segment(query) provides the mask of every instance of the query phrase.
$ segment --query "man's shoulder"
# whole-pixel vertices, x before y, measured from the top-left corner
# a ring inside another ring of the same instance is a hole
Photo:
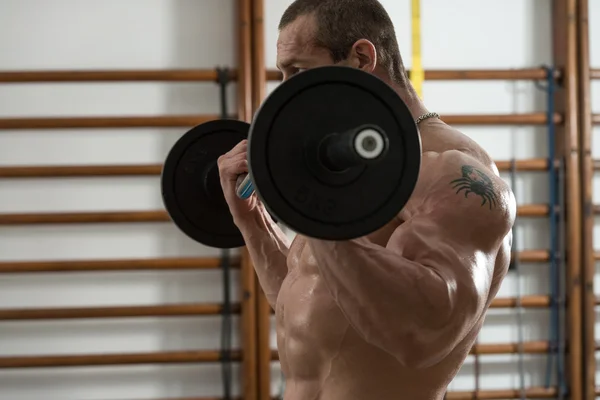
[[[491,161],[468,152],[457,150],[450,150],[441,152],[424,152],[420,176],[419,191],[428,212],[454,223],[460,223],[465,229],[469,225],[473,228],[498,227],[502,233],[512,228],[516,214],[516,204],[512,191],[509,186],[499,175],[495,164]]]

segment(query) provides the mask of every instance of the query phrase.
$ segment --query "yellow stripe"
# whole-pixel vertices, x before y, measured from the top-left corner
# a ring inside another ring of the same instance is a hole
[[[423,98],[423,90],[424,72],[422,64],[421,45],[421,29],[420,0],[412,0],[412,66],[410,76],[411,81],[419,97]]]

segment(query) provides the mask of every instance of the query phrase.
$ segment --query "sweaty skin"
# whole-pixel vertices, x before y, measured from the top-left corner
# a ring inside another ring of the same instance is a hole
[[[247,171],[246,141],[219,159],[222,185],[235,222],[243,234],[262,288],[276,313],[277,341],[281,365],[286,379],[285,400],[440,400],[469,352],[483,323],[486,310],[497,292],[510,262],[511,232],[516,212],[515,199],[488,154],[471,139],[437,119],[427,119],[419,125],[423,145],[422,164],[416,189],[401,213],[385,227],[366,237],[348,241],[323,241],[297,235],[292,244],[266,212],[258,199],[243,202],[235,197],[236,176]],[[315,28],[313,19],[305,16],[281,31],[278,43],[278,66],[286,79],[302,70],[332,63],[328,52],[314,47],[310,39]],[[375,48],[367,41],[358,41],[344,65],[360,68],[385,79],[385,73],[377,68]],[[418,98],[404,87],[398,90],[415,118],[427,111]]]

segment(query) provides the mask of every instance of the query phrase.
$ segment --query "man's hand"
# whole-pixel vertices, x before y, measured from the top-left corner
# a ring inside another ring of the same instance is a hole
[[[248,140],[243,140],[230,151],[218,158],[218,165],[221,184],[225,199],[228,205],[234,221],[238,225],[250,219],[254,212],[258,212],[265,207],[259,207],[259,200],[255,192],[246,200],[241,199],[237,196],[236,189],[237,180],[239,176],[249,171],[247,157]]]

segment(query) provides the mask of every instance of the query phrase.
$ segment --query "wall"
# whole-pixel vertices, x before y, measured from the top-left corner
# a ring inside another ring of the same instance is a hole
[[[5,0],[0,3],[0,66],[1,70],[213,68],[217,65],[236,66],[235,10],[233,0],[145,0],[86,2],[75,0]],[[518,0],[488,1],[484,9],[476,0],[423,0],[423,60],[425,69],[529,68],[551,62],[550,2],[546,0]],[[0,323],[0,355],[110,353],[219,348],[219,318],[186,318]],[[220,272],[168,272],[104,273],[0,275],[0,307],[48,307],[92,305],[124,305],[221,301]],[[98,84],[4,84],[0,93],[0,117],[116,115],[162,115],[218,112],[217,87],[209,83],[106,83]],[[155,366],[11,370],[0,370],[0,400],[107,399],[221,395],[219,365]],[[0,231],[0,260],[110,259],[218,255],[217,251],[199,246],[183,236],[170,224],[128,224],[120,225],[2,227]],[[169,148],[183,132],[179,129],[81,129],[45,131],[1,131],[0,136],[0,165],[144,164],[162,162]],[[0,213],[69,211],[150,210],[162,208],[157,178],[96,178],[88,179],[0,180]],[[428,107],[443,114],[522,113],[545,111],[545,96],[531,81],[426,82],[424,94]],[[544,127],[464,127],[458,127],[483,145],[496,160],[537,158],[547,156],[546,133]],[[519,387],[517,355],[482,356],[481,389]],[[547,264],[521,264],[521,275],[509,274],[498,297],[548,293]],[[519,341],[515,310],[491,310],[479,340],[482,344]],[[382,0],[394,20],[406,67],[411,66],[410,0]],[[522,218],[517,225],[518,249],[544,249],[548,247],[548,222],[543,218]],[[548,202],[545,173],[519,173],[515,189],[519,205]],[[265,0],[266,67],[274,69],[278,19],[291,0]],[[526,309],[523,320],[523,340],[545,340],[548,336],[548,311]],[[544,356],[525,356],[526,386],[544,385],[546,360]],[[600,67],[600,53],[593,48],[600,39],[600,4],[590,1],[592,66]],[[471,390],[475,385],[473,358],[469,358],[449,390]],[[600,113],[600,82],[593,83],[594,111]],[[273,364],[273,394],[280,391],[277,363]],[[600,145],[594,140],[594,157],[600,157]],[[235,104],[233,84],[230,91],[231,107]],[[594,178],[596,202],[600,181]]]
[[[215,68],[218,64],[235,67],[237,60],[236,12],[234,0],[160,0],[104,1],[56,0],[40,2],[33,0],[7,0],[0,2],[0,69],[13,70]],[[126,353],[219,348],[220,317],[180,317],[39,322],[0,322],[0,355]],[[0,307],[43,307],[145,305],[221,301],[221,276],[219,271],[62,273],[0,276]],[[188,114],[213,114],[219,112],[218,87],[211,83],[97,83],[89,84],[23,84],[3,85],[0,91],[0,117],[71,116],[137,116]],[[0,370],[0,400],[44,399],[49,400],[181,397],[187,395],[221,395],[221,365],[183,365],[7,370]],[[144,224],[0,227],[0,260],[126,259],[198,256],[219,256],[218,252],[190,241],[170,223],[150,223]],[[139,129],[87,129],[40,131],[1,131],[0,136],[0,164],[5,165],[160,164],[183,129]],[[162,210],[158,177],[114,178],[0,180],[0,213],[131,210]],[[236,107],[235,84],[230,87],[230,107]],[[236,325],[234,346],[238,346]]]

